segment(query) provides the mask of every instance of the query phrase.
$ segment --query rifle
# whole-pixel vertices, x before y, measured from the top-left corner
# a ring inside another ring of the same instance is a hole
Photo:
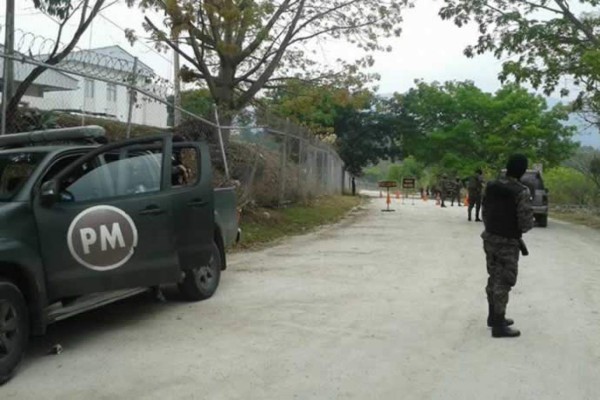
[[[523,256],[528,256],[529,254],[528,248],[527,247],[523,239],[519,239],[519,248]]]

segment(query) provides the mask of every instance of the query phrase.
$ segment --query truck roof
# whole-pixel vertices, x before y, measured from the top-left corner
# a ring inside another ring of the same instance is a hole
[[[51,145],[41,146],[23,147],[19,147],[4,149],[0,148],[0,154],[7,154],[19,152],[38,152],[51,153],[74,149],[92,149],[98,146],[90,145],[85,146],[79,145],[65,144],[67,145]]]
[[[31,151],[32,148],[41,147],[46,148],[54,146],[61,146],[61,147],[77,145],[92,145],[106,142],[104,127],[96,126],[84,126],[82,127],[75,127],[36,131],[5,135],[0,137],[0,149],[8,149],[23,148],[27,147]]]

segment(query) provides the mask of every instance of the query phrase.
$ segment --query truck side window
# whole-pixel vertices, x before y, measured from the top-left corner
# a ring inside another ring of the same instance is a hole
[[[172,168],[172,177],[171,182],[173,187],[193,186],[198,182],[199,176],[199,156],[195,147],[180,147],[178,146],[173,149]]]
[[[115,197],[136,195],[155,192],[159,191],[161,186],[162,156],[162,150],[150,149],[146,150],[136,147],[131,149],[127,148],[120,149],[116,152],[108,152],[100,155],[94,161],[94,168],[83,171],[77,171],[71,176],[65,178],[62,188],[72,200],[76,202],[105,199]]]
[[[43,183],[52,179],[60,172],[80,157],[81,157],[81,153],[76,155],[71,155],[65,156],[55,161],[48,170],[42,180]]]

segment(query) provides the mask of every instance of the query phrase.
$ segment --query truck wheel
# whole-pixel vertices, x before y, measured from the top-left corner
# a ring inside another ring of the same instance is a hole
[[[198,301],[210,298],[216,291],[218,287],[223,264],[220,249],[216,243],[212,244],[212,253],[208,265],[186,270],[183,281],[178,286],[179,290],[185,299],[191,301]]]
[[[535,218],[536,222],[539,227],[547,227],[548,223],[548,215],[544,214],[537,214],[539,215],[535,215]]]
[[[24,298],[19,288],[9,281],[0,278],[0,385],[6,383],[12,376],[23,358],[29,339],[29,320],[27,308]]]

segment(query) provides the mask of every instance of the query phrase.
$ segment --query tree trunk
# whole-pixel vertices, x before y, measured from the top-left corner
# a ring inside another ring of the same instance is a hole
[[[217,106],[218,113],[219,117],[219,121],[214,121],[221,127],[221,131],[223,138],[223,142],[226,148],[229,142],[231,128],[227,128],[233,124],[233,115],[231,110],[227,107],[221,106]]]
[[[227,127],[231,126],[236,109],[235,98],[235,69],[230,63],[225,61],[221,64],[218,78],[216,80],[216,86],[214,96],[219,116],[219,121],[215,121],[222,127]],[[229,142],[230,132],[229,128],[221,129],[223,137],[224,145],[227,146]]]
[[[356,185],[355,178],[356,177],[352,176],[352,196],[356,196]]]
[[[30,86],[47,68],[38,65],[18,86],[8,103],[6,113],[6,129],[7,133],[14,133],[18,132],[19,127],[17,126],[18,108],[21,100]]]

